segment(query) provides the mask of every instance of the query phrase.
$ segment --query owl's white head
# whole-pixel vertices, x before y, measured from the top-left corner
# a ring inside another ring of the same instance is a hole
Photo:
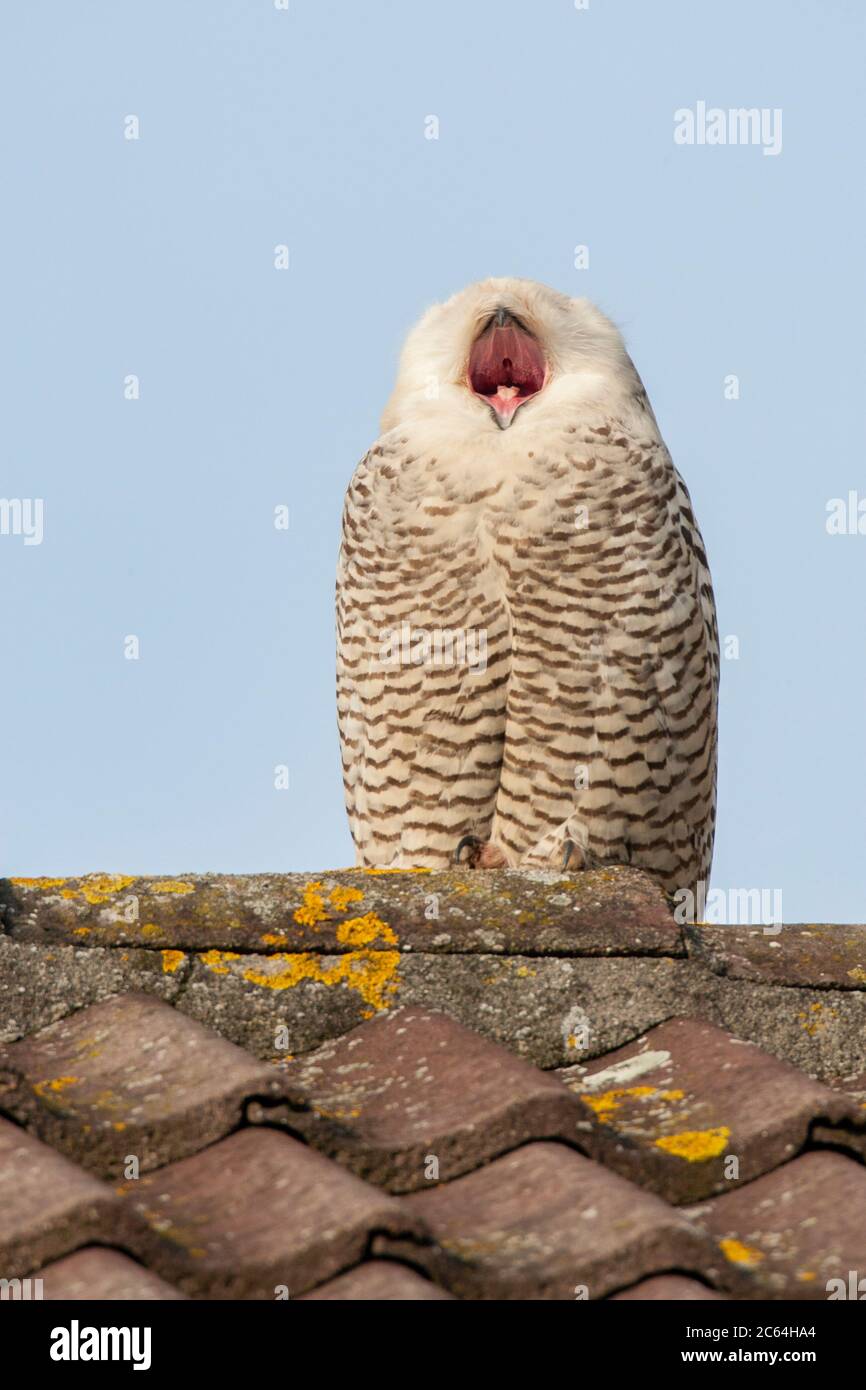
[[[549,421],[552,412],[560,413],[563,407],[638,389],[640,384],[617,328],[588,300],[571,298],[534,281],[505,277],[488,279],[469,286],[444,303],[431,307],[409,334],[403,350],[395,388],[382,417],[382,431],[414,425],[437,431],[446,423],[466,435],[518,427],[521,432]]]

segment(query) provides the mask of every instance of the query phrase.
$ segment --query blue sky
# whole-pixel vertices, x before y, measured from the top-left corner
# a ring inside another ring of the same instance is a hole
[[[691,490],[711,560],[722,634],[738,638],[740,658],[723,662],[716,886],[781,888],[785,920],[862,920],[866,535],[828,535],[827,502],[865,488],[864,443],[863,97],[864,7],[857,2],[592,0],[583,12],[571,0],[410,3],[246,0],[108,0],[73,6],[56,2],[4,10],[0,48],[3,183],[2,498],[44,499],[43,543],[0,534],[5,641],[0,836],[6,873],[307,870],[350,864],[334,717],[333,585],[342,495],[356,462],[374,438],[404,332],[429,303],[486,274],[521,274],[594,299],[622,328],[674,457]],[[782,110],[782,148],[675,144],[674,112],[698,105]],[[289,768],[289,791],[274,789],[274,766]],[[277,505],[289,506],[289,531],[273,528]],[[277,244],[289,246],[289,270],[274,269]],[[124,379],[138,376],[140,399],[124,399]],[[575,245],[589,247],[589,269],[575,268]],[[124,139],[126,116],[139,118],[139,139]],[[124,658],[127,636],[139,638],[139,660]],[[725,399],[727,376],[738,377],[739,399]],[[438,117],[439,139],[424,138],[428,116]]]

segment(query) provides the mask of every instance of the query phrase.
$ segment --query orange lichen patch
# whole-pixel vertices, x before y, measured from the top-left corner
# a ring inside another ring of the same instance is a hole
[[[149,892],[156,894],[187,894],[194,891],[194,885],[188,882],[181,880],[170,879],[155,882],[149,886]]]
[[[140,931],[143,935],[150,936],[162,933],[162,927],[158,924],[150,922],[142,924]]]
[[[342,944],[360,948],[348,952],[332,965],[324,966],[322,957],[311,952],[294,953],[280,952],[269,955],[261,965],[252,965],[240,973],[247,983],[274,990],[285,990],[305,981],[331,986],[341,984],[359,993],[370,1009],[362,1015],[367,1018],[390,1005],[390,996],[399,988],[398,970],[400,959],[399,950],[381,950],[376,943],[397,946],[398,938],[391,928],[373,913],[338,924],[337,935]],[[212,950],[198,956],[202,963],[217,974],[230,974],[230,963],[243,959],[238,953]],[[308,885],[308,890],[318,893],[318,885]]]
[[[364,916],[351,919],[339,924],[336,931],[337,938],[340,943],[359,947],[369,945],[378,940],[396,946],[398,939],[393,930],[373,913],[369,913]]]
[[[122,891],[135,882],[135,876],[109,875],[94,874],[80,881],[80,894],[92,905],[97,905],[105,902],[111,897]]]
[[[331,890],[329,897],[329,901],[336,911],[344,912],[352,902],[359,902],[363,900],[363,892],[356,888],[338,886]]]
[[[819,1001],[809,1006],[808,1012],[799,1014],[798,1017],[801,1021],[801,1026],[810,1036],[814,1036],[827,1026],[829,1020],[837,1017],[837,1011],[831,1008],[827,1008]]]
[[[122,1121],[115,1121],[112,1126],[116,1131],[121,1132],[126,1129],[126,1123]]]
[[[67,882],[66,878],[49,878],[45,877],[41,878],[15,877],[10,879],[11,883],[16,886],[26,887],[46,890],[61,887]]]
[[[81,879],[78,888],[62,886],[69,882],[68,878],[12,879],[12,884],[43,889],[60,888],[62,897],[70,901],[82,896],[90,905],[100,905],[135,882],[135,876],[93,874]]]
[[[80,936],[84,936],[89,934],[92,928],[85,926],[80,926],[73,929],[73,934]]]
[[[720,1240],[719,1246],[726,1258],[732,1263],[743,1265],[747,1267],[754,1267],[761,1263],[765,1257],[763,1252],[732,1238]]]
[[[796,1277],[799,1280],[803,1282],[810,1282],[815,1280],[817,1276],[816,1272],[811,1270],[802,1270],[797,1272]]]
[[[667,1090],[669,1091],[664,1091],[659,1094],[659,1099],[665,1101],[678,1101],[684,1098],[684,1091],[680,1090]]]
[[[281,931],[278,933],[268,933],[262,934],[259,938],[262,944],[269,945],[280,945],[285,943],[285,933]]]
[[[360,1116],[361,1112],[360,1108],[354,1108],[350,1110],[340,1109],[331,1111],[322,1107],[312,1106],[313,1112],[322,1118],[333,1119],[356,1118]]]
[[[174,973],[183,963],[185,959],[185,953],[178,950],[161,950],[162,964],[163,973]]]
[[[319,922],[327,920],[327,914],[322,896],[321,897],[322,883],[317,881],[306,885],[304,892],[302,906],[294,912],[294,920],[300,925],[314,926]]]
[[[657,1088],[652,1086],[638,1086],[627,1088],[619,1088],[608,1091],[597,1096],[590,1094],[583,1094],[578,1097],[581,1101],[594,1111],[601,1124],[609,1121],[613,1113],[617,1110],[624,1100],[632,1098],[640,1099],[657,1094]]]
[[[431,872],[430,868],[418,866],[409,868],[383,868],[373,867],[365,868],[361,871],[369,875],[399,874],[402,873],[417,873],[426,874]]]
[[[716,1157],[724,1152],[730,1137],[730,1130],[725,1125],[701,1131],[688,1131],[655,1139],[655,1145],[666,1152],[690,1162],[704,1162]]]
[[[243,972],[243,978],[250,983],[266,988],[277,990],[292,988],[304,980],[329,986],[342,984],[358,993],[371,1010],[363,1017],[371,1017],[374,1012],[386,1009],[391,1001],[385,996],[395,993],[399,986],[397,975],[400,959],[399,951],[364,950],[348,953],[329,969],[322,966],[321,958],[311,953],[290,954],[282,953],[269,957],[267,969],[250,968]]]
[[[79,1084],[80,1079],[74,1076],[64,1076],[57,1078],[44,1080],[33,1084],[33,1091],[42,1099],[48,1099],[48,1093],[56,1094],[61,1092],[71,1085]]]
[[[225,975],[229,974],[228,962],[240,959],[239,953],[221,951],[213,949],[204,953],[200,953],[199,958],[205,966],[215,973]]]

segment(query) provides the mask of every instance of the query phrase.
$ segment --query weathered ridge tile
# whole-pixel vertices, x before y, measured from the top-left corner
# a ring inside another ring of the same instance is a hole
[[[786,925],[770,929],[759,926],[688,926],[687,931],[690,948],[714,973],[751,982],[843,990],[863,990],[866,986],[866,925]]]
[[[182,950],[335,954],[375,944],[401,951],[607,955],[684,954],[682,936],[654,879],[641,871],[619,866],[577,874],[510,870],[494,875],[456,870],[444,873],[337,870],[315,876],[300,874],[235,876],[187,875],[176,878],[97,874],[82,878],[0,880],[6,932],[15,940],[70,944],[118,945]]]

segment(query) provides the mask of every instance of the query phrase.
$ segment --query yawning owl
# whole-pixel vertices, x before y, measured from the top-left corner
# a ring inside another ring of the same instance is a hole
[[[526,280],[483,280],[428,311],[408,337],[380,436],[355,471],[346,498],[337,585],[338,713],[348,813],[360,865],[443,868],[461,857],[473,866],[536,865],[576,868],[626,862],[654,871],[670,893],[709,879],[715,817],[718,640],[711,580],[689,496],[663,442],[646,393],[617,330],[595,306]]]

